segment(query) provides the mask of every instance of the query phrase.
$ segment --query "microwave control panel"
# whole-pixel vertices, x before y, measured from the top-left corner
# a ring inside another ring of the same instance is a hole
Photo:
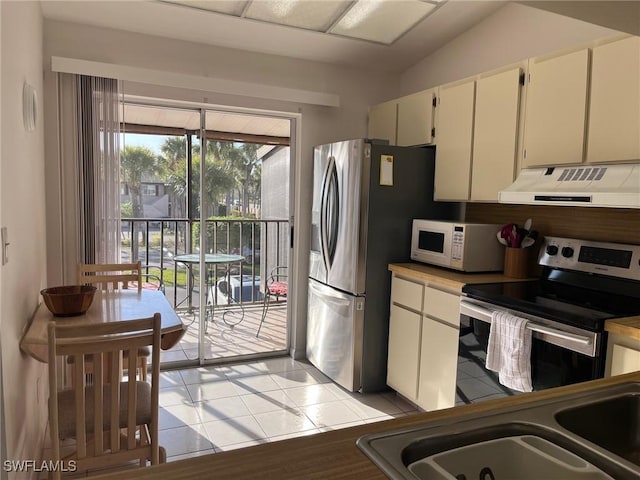
[[[464,244],[464,226],[455,226],[452,237],[452,243],[451,256],[452,260],[457,261],[461,261],[463,256]]]

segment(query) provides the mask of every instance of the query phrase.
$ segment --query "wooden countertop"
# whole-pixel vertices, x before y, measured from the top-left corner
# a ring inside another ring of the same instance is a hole
[[[501,273],[465,273],[443,268],[413,262],[411,263],[396,263],[388,265],[389,271],[403,276],[410,277],[429,282],[433,282],[445,285],[460,292],[462,288],[465,284],[472,284],[522,281],[521,279],[517,279],[505,276]],[[607,320],[605,324],[605,330],[609,332],[630,337],[640,341],[640,316],[634,316],[617,319]]]
[[[607,320],[605,323],[605,330],[609,332],[630,337],[636,340],[640,340],[640,316],[635,316],[633,317],[629,317],[618,319]]]
[[[486,273],[466,273],[439,267],[416,263],[394,263],[388,265],[388,269],[393,273],[426,281],[435,282],[452,288],[460,291],[465,284],[473,284],[523,281],[520,279],[509,277],[500,272]]]
[[[558,398],[568,394],[581,393],[600,387],[640,381],[640,371],[634,373],[536,392],[454,408],[418,414],[400,418],[266,444],[220,453],[206,455],[150,467],[127,471],[126,479],[146,479],[181,480],[204,478],[229,479],[250,479],[361,480],[383,480],[387,478],[356,446],[356,439],[365,434],[384,431],[406,426],[446,421],[455,422],[468,414],[484,412],[494,413],[513,406],[525,406],[534,401]],[[106,480],[121,480],[122,471],[90,478]]]

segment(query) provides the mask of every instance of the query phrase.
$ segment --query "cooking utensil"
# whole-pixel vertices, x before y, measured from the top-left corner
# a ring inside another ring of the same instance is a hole
[[[524,238],[521,244],[521,248],[526,248],[531,246],[535,243],[535,239],[529,236],[526,236],[528,237]]]
[[[502,227],[501,232],[501,236],[506,242],[508,247],[512,247],[515,241],[516,233],[516,228],[517,228],[515,224],[511,223],[512,224],[507,224]]]
[[[499,242],[500,243],[505,246],[508,246],[508,244],[506,240],[502,236],[502,232],[500,231],[499,230],[496,234],[496,236]]]

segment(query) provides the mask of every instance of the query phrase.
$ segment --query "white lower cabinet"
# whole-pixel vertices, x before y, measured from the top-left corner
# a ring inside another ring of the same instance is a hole
[[[640,340],[612,333],[609,333],[605,371],[605,377],[640,371]]]
[[[432,410],[451,407],[455,405],[455,387],[457,368],[459,321],[459,293],[445,291],[435,283],[403,278],[394,275],[392,279],[387,384],[405,397],[426,410]]]
[[[435,319],[424,316],[422,328],[420,367],[418,395],[417,404],[426,410],[433,410],[451,407],[455,405],[455,394],[459,329]]]
[[[388,361],[387,378],[387,384],[407,398],[414,401],[417,397],[417,386],[420,352],[420,342],[422,323],[421,315],[396,305],[391,305],[389,336],[389,348],[388,359],[394,361]]]

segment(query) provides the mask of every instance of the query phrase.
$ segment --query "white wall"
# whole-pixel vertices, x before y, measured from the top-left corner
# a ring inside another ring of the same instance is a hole
[[[50,56],[68,57],[206,77],[212,77],[298,89],[339,94],[341,101],[340,107],[335,108],[174,88],[135,83],[125,83],[125,93],[139,95],[237,107],[253,108],[301,114],[301,157],[292,168],[296,184],[295,198],[297,255],[290,265],[298,278],[292,278],[300,291],[291,301],[294,319],[302,320],[299,328],[294,328],[294,345],[299,355],[304,355],[307,282],[312,171],[311,164],[313,146],[337,140],[362,137],[366,135],[367,107],[392,96],[398,91],[399,76],[381,74],[374,77],[354,69],[343,68],[321,63],[247,52],[127,32],[54,21],[44,21],[44,70],[50,69]],[[54,238],[49,241],[49,281],[58,277],[61,265],[55,265],[55,259],[60,258],[58,241]],[[55,165],[57,149],[48,116],[47,123],[47,166]],[[54,207],[47,212],[50,217],[60,213],[55,211],[55,201],[49,201]],[[53,81],[51,88],[47,85],[47,94],[53,95]]]
[[[402,74],[400,91],[397,96],[401,96],[460,79],[539,55],[586,43],[599,38],[613,35],[619,32],[571,18],[542,10],[513,3],[509,3],[481,22],[422,60]]]
[[[47,418],[47,387],[46,366],[21,353],[19,349],[19,341],[40,300],[39,290],[45,286],[46,275],[44,149],[42,111],[43,77],[42,70],[42,18],[39,2],[24,2],[1,1],[1,52],[2,74],[1,94],[2,100],[1,119],[2,137],[0,172],[0,218],[8,230],[10,243],[8,264],[2,266],[0,296],[0,328],[2,332],[2,364],[7,458],[15,460],[40,458]],[[35,131],[27,132],[23,126],[22,105],[22,91],[24,81],[34,86],[38,95],[39,114]]]

